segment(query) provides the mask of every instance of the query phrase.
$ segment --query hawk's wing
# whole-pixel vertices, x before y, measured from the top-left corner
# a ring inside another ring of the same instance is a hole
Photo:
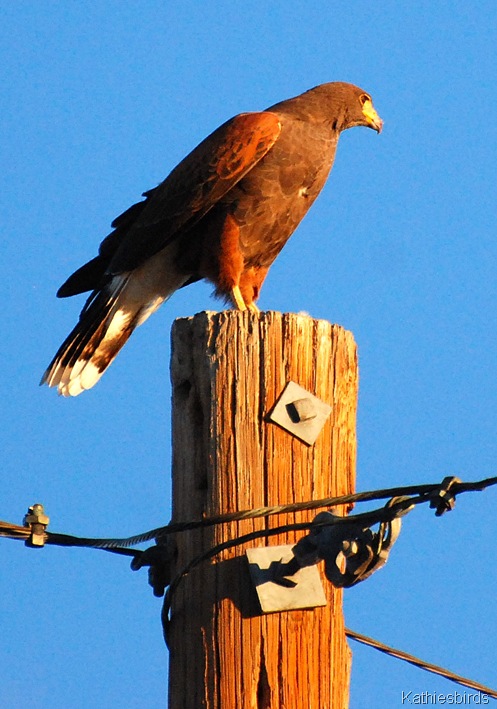
[[[104,274],[111,276],[134,270],[149,258],[163,249],[177,237],[198,222],[272,147],[280,134],[281,126],[277,115],[269,111],[239,114],[225,123],[198,145],[169,175],[160,185],[144,194],[145,200],[132,206],[112,222],[114,231],[105,238],[100,247],[98,256],[77,270],[59,289],[58,296],[65,297],[99,287]]]
[[[176,267],[177,248],[188,248],[188,243],[180,243],[174,240],[195,224],[268,152],[279,136],[280,124],[277,116],[269,112],[240,114],[216,130],[182,161],[158,187],[145,194],[147,200],[131,207],[113,222],[114,231],[102,242],[98,256],[75,272],[59,290],[58,295],[63,297],[93,290],[82,312],[78,323],[63,343],[43,376],[42,381],[54,386],[65,396],[74,396],[93,386],[116,356],[135,328],[147,319],[155,309],[189,278]]]

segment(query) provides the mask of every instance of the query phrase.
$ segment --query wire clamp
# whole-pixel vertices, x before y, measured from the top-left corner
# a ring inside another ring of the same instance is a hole
[[[138,551],[131,562],[130,567],[134,571],[138,570],[145,566],[149,566],[148,577],[148,582],[153,590],[154,596],[161,597],[164,595],[165,589],[171,582],[173,574],[173,570],[176,559],[176,545],[170,537],[166,537],[165,542],[148,548],[144,551]]]
[[[410,497],[394,497],[383,508],[367,513],[344,518],[329,511],[319,513],[313,520],[309,533],[294,545],[246,549],[250,572],[263,613],[325,605],[326,599],[317,568],[318,563],[323,560],[327,579],[336,587],[350,587],[366,579],[386,563],[391,549],[399,535],[401,527],[401,517],[414,507]],[[379,530],[375,533],[370,527],[379,523]]]
[[[351,587],[366,579],[385,565],[392,547],[401,532],[401,517],[413,507],[400,504],[410,500],[404,496],[391,499],[383,509],[382,520],[376,533],[371,528],[371,523],[353,517],[345,518],[328,511],[319,513],[314,519],[310,533],[301,539],[293,548],[295,560],[303,567],[324,560],[325,574],[328,580],[336,587]]]
[[[450,476],[446,476],[443,480],[439,488],[438,488],[430,494],[430,508],[435,509],[435,515],[440,516],[454,509],[456,501],[456,494],[453,490],[454,485],[463,482],[458,477]]]
[[[46,536],[45,532],[50,520],[48,516],[46,516],[43,505],[39,503],[36,503],[29,507],[28,511],[23,520],[23,524],[31,530],[31,534],[29,538],[25,540],[25,545],[32,547],[44,547]]]

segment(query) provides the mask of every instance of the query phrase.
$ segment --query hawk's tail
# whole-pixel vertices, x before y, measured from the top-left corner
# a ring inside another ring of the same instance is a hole
[[[115,358],[134,330],[139,325],[163,302],[164,297],[157,297],[145,304],[133,297],[133,288],[129,288],[129,273],[114,277],[102,290],[94,291],[88,300],[82,312],[78,323],[60,347],[42,378],[41,383],[46,383],[50,386],[57,386],[59,394],[66,396],[76,396],[85,390],[94,386]]]

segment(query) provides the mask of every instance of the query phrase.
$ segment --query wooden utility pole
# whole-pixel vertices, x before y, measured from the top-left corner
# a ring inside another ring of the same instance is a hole
[[[351,493],[354,489],[356,449],[355,422],[358,380],[356,350],[352,335],[338,326],[302,315],[229,311],[218,313],[203,312],[192,318],[177,320],[172,333],[173,437],[173,521],[184,521],[231,512]],[[348,706],[350,655],[344,632],[342,593],[324,579],[327,606],[262,615],[243,548],[238,547],[196,567],[182,582],[173,597],[169,634],[170,644],[169,709],[343,709]],[[332,406],[332,412],[313,446],[309,446],[267,419],[267,415],[290,379]],[[179,571],[195,556],[217,544],[258,529],[313,519],[318,511],[246,520],[178,534],[176,538]],[[304,532],[258,540],[245,546],[252,547],[294,543]]]

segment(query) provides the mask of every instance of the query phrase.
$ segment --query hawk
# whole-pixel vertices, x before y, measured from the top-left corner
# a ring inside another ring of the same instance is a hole
[[[239,309],[257,310],[256,301],[269,268],[322,189],[332,167],[340,134],[344,130],[356,126],[365,126],[381,132],[382,123],[367,92],[349,83],[333,82],[317,86],[296,97],[278,103],[261,112],[242,113],[227,121],[204,140],[155,188],[143,193],[145,200],[133,205],[112,222],[113,231],[102,241],[97,256],[74,272],[56,293],[59,298],[91,291],[77,324],[58,350],[41,380],[65,396],[75,396],[95,385],[135,329],[178,289],[204,278],[215,286],[215,294]]]

